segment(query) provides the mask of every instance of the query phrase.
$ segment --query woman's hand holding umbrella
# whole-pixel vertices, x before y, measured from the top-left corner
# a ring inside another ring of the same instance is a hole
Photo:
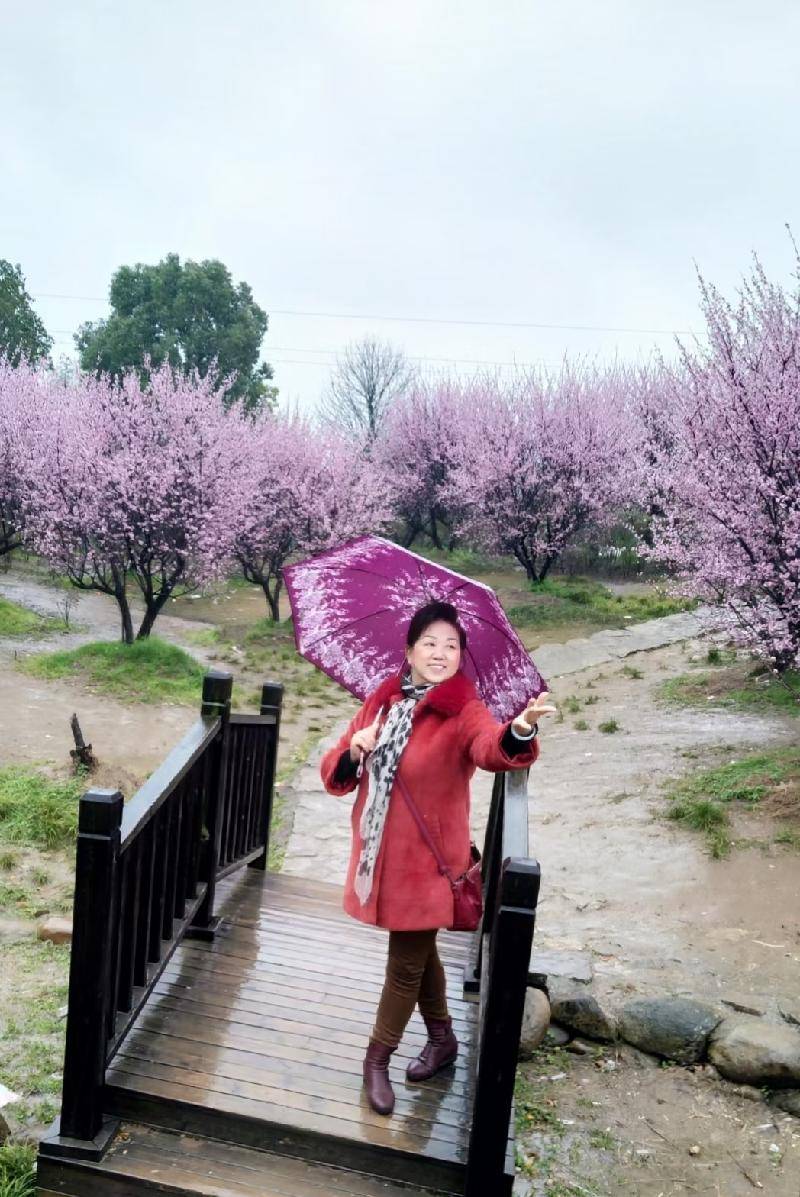
[[[380,723],[383,713],[382,706],[372,724],[354,733],[350,743],[350,750],[351,760],[359,762],[359,777],[363,769],[364,760],[375,748],[380,732]]]
[[[541,716],[557,713],[557,708],[548,703],[549,691],[542,691],[538,696],[529,700],[526,707],[512,722],[512,727],[522,736],[529,736]]]

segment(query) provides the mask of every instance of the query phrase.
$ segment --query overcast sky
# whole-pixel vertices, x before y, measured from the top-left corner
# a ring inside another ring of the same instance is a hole
[[[58,353],[70,350],[78,323],[104,315],[110,276],[120,264],[153,263],[172,250],[185,258],[221,258],[271,316],[264,348],[283,398],[313,407],[342,345],[367,333],[391,340],[428,368],[473,369],[472,362],[557,364],[563,353],[636,358],[673,342],[662,330],[698,329],[695,260],[707,276],[732,292],[755,248],[771,273],[788,280],[793,261],[784,222],[800,234],[800,6],[796,0],[550,0],[226,0],[0,1],[2,60],[0,79],[0,256],[20,263]]]

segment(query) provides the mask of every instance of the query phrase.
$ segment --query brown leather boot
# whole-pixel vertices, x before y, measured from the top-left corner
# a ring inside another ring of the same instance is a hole
[[[394,1049],[380,1042],[370,1040],[363,1065],[363,1074],[369,1102],[373,1110],[381,1114],[391,1114],[394,1108],[395,1096],[389,1077],[388,1069],[389,1061]]]
[[[452,1020],[449,1016],[446,1020],[425,1019],[428,1035],[428,1040],[419,1056],[408,1065],[406,1076],[409,1081],[417,1082],[429,1079],[456,1059],[458,1051],[458,1041],[452,1029]]]

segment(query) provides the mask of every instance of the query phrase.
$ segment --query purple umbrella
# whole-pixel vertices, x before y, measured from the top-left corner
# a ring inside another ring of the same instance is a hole
[[[510,720],[523,710],[528,700],[546,689],[546,684],[508,620],[494,592],[488,586],[433,563],[378,536],[363,536],[283,570],[293,615],[297,651],[362,701],[386,676],[398,673],[403,665],[406,630],[415,610],[432,600],[448,601],[455,606],[469,639],[462,661],[462,671],[475,682],[480,696],[499,721]]]

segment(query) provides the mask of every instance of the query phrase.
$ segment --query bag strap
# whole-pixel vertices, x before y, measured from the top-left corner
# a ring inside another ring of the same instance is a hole
[[[432,838],[428,829],[401,776],[398,769],[395,775],[395,780],[399,787],[421,834],[436,859],[440,874],[445,875],[453,886],[453,878],[450,870],[446,864],[442,855]]]

